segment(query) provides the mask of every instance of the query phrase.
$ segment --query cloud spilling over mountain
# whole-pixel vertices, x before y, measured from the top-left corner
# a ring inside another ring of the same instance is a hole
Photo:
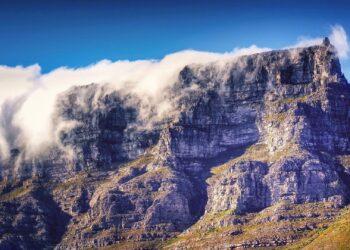
[[[344,76],[339,58],[339,53],[327,38],[321,44],[308,47],[266,51],[255,46],[222,54],[188,51],[184,51],[169,55],[161,60],[125,61],[114,62],[103,61],[85,68],[73,69],[61,68],[47,74],[41,74],[38,66],[26,68],[1,68],[9,82],[13,82],[20,91],[6,89],[1,107],[1,120],[3,156],[8,158],[0,160],[0,229],[0,249],[79,249],[109,247],[135,249],[182,249],[188,247],[195,249],[277,247],[306,242],[309,235],[331,224],[350,202],[350,116],[350,86]],[[336,41],[345,40],[334,31],[330,37],[341,37]]]
[[[0,72],[2,93],[0,103],[2,107],[1,146],[1,151],[4,156],[9,148],[15,145],[21,145],[24,141],[28,149],[34,150],[44,143],[51,143],[55,138],[52,129],[52,116],[57,95],[73,86],[92,84],[108,84],[110,91],[121,90],[127,94],[134,94],[145,102],[156,103],[161,113],[165,112],[171,107],[167,107],[166,100],[161,100],[164,89],[175,82],[179,72],[185,65],[196,63],[207,63],[207,62],[233,58],[241,55],[258,53],[269,49],[252,46],[249,48],[237,49],[230,53],[219,54],[188,50],[168,55],[161,60],[120,61],[114,62],[103,60],[87,67],[75,69],[65,68],[59,68],[47,74],[40,74],[40,67],[36,65],[28,67],[3,67]],[[16,127],[19,131],[17,138],[6,138],[6,134]],[[5,119],[8,108],[12,110],[11,119]],[[12,88],[6,88],[9,84]],[[145,103],[143,106],[150,106]]]
[[[57,95],[76,85],[85,85],[93,83],[104,85],[108,84],[107,90],[100,94],[106,94],[110,91],[119,91],[126,95],[130,94],[138,97],[141,102],[142,112],[148,120],[150,115],[149,108],[157,108],[152,112],[152,116],[161,117],[165,114],[171,113],[173,105],[164,98],[164,91],[175,83],[179,72],[187,65],[214,62],[225,64],[225,60],[234,60],[240,56],[271,50],[267,48],[260,48],[254,45],[247,48],[239,48],[227,53],[214,53],[186,50],[168,55],[160,60],[116,61],[103,60],[92,65],[76,69],[63,67],[46,74],[41,74],[39,65],[34,65],[27,67],[14,67],[0,66],[0,114],[1,118],[0,129],[0,158],[8,157],[10,148],[20,147],[26,148],[27,152],[35,153],[44,145],[57,143],[56,134],[53,127],[53,117]],[[332,28],[330,36],[331,43],[335,46],[340,57],[347,58],[349,53],[349,47],[345,31],[341,26],[337,25]],[[301,41],[292,47],[308,46],[322,42],[320,37]],[[58,127],[72,126],[70,124],[54,125]]]
[[[336,48],[338,53],[338,57],[342,59],[348,59],[350,51],[350,49],[348,40],[346,32],[342,26],[340,25],[335,25],[331,27],[331,33],[329,36],[330,41]],[[287,47],[287,48],[300,47],[306,47],[321,43],[323,39],[322,37],[313,38],[301,37],[297,43],[295,45]]]

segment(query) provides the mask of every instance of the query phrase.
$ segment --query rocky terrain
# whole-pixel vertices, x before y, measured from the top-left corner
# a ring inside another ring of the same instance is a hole
[[[343,235],[337,244],[336,230],[341,226],[348,230],[350,194],[350,86],[342,73],[334,47],[325,39],[323,44],[311,47],[267,52],[202,65],[189,65],[182,69],[175,84],[168,88],[164,94],[176,111],[150,125],[140,114],[140,102],[137,97],[116,91],[105,93],[100,85],[77,86],[61,94],[57,100],[55,120],[75,125],[57,129],[61,144],[48,147],[35,157],[28,157],[22,148],[13,148],[9,159],[0,163],[0,249],[206,249],[265,248],[316,249],[328,235],[333,233],[334,243],[331,247],[345,246],[350,239]]]

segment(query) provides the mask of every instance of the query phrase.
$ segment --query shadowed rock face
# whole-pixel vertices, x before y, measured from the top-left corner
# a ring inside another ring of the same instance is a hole
[[[231,61],[187,66],[180,72],[178,80],[165,94],[178,112],[155,123],[151,129],[144,127],[145,122],[139,113],[140,101],[115,91],[100,95],[102,87],[94,84],[84,87],[76,87],[62,94],[57,101],[56,118],[75,125],[59,132],[59,137],[63,147],[53,147],[35,159],[23,161],[18,167],[12,168],[22,152],[14,153],[11,160],[1,164],[3,182],[0,215],[4,217],[8,206],[27,204],[28,200],[41,201],[38,197],[25,195],[17,190],[11,183],[20,183],[36,178],[40,180],[40,185],[35,182],[30,185],[44,187],[50,197],[52,205],[66,218],[58,228],[65,233],[54,239],[49,228],[37,229],[43,223],[38,219],[31,223],[34,229],[32,235],[21,229],[15,218],[26,212],[12,211],[13,217],[7,219],[7,226],[11,224],[12,229],[0,231],[0,249],[10,245],[21,249],[31,242],[40,248],[45,245],[56,245],[57,249],[70,249],[105,246],[122,242],[154,241],[171,237],[204,220],[208,214],[230,211],[239,214],[257,212],[285,201],[295,204],[319,202],[331,203],[335,207],[341,207],[348,203],[350,198],[349,166],[350,152],[350,88],[343,75],[332,45],[325,44],[308,48],[276,51],[241,57]],[[40,213],[41,218],[51,223],[52,213]],[[29,205],[35,213],[40,210],[39,206]],[[67,148],[74,157],[67,157]]]
[[[100,168],[113,168],[113,164],[122,162],[134,159],[141,154],[158,140],[159,134],[157,128],[150,131],[143,129],[141,125],[136,129],[138,112],[136,107],[128,105],[126,99],[131,97],[120,97],[118,93],[114,92],[101,96],[97,95],[99,86],[95,85],[91,85],[86,87],[76,87],[61,96],[58,101],[57,114],[56,116],[65,121],[77,123],[72,130],[65,131],[61,131],[60,138],[63,145],[70,147],[76,157],[75,162],[75,171]],[[135,99],[136,105],[139,100]],[[83,97],[80,95],[83,90]]]

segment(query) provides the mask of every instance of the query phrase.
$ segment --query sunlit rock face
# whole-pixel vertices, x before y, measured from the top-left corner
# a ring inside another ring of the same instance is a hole
[[[73,88],[61,94],[57,101],[55,115],[57,136],[61,146],[53,146],[38,156],[20,161],[25,153],[18,149],[9,161],[0,164],[3,181],[0,216],[4,217],[10,204],[25,204],[35,211],[40,210],[41,202],[46,199],[61,213],[63,219],[57,235],[53,237],[49,226],[42,228],[43,222],[39,219],[30,222],[35,229],[31,232],[20,229],[21,224],[14,221],[27,210],[13,211],[10,219],[2,220],[1,228],[12,228],[0,231],[0,250],[9,246],[26,247],[30,242],[40,242],[37,246],[53,245],[58,249],[74,249],[105,246],[125,242],[163,240],[185,230],[210,214],[229,210],[235,213],[257,212],[284,201],[296,204],[319,202],[330,202],[335,207],[341,207],[348,203],[350,198],[350,178],[347,158],[350,154],[350,88],[341,72],[340,65],[332,45],[326,43],[314,47],[269,52],[241,57],[232,60],[201,65],[188,65],[179,74],[176,83],[167,89],[164,95],[172,106],[172,112],[150,124],[141,113],[141,102],[136,97],[113,91],[104,94],[101,86],[93,84],[86,86]],[[37,215],[46,220],[51,220],[52,214],[45,209]],[[45,187],[45,196],[38,196],[37,187]],[[31,189],[24,190],[22,185],[29,185]],[[62,120],[67,125],[63,129]]]

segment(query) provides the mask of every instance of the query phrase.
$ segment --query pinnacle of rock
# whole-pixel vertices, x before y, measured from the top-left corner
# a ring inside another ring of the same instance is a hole
[[[323,45],[325,46],[329,46],[330,45],[330,41],[328,37],[325,37],[323,40]]]

